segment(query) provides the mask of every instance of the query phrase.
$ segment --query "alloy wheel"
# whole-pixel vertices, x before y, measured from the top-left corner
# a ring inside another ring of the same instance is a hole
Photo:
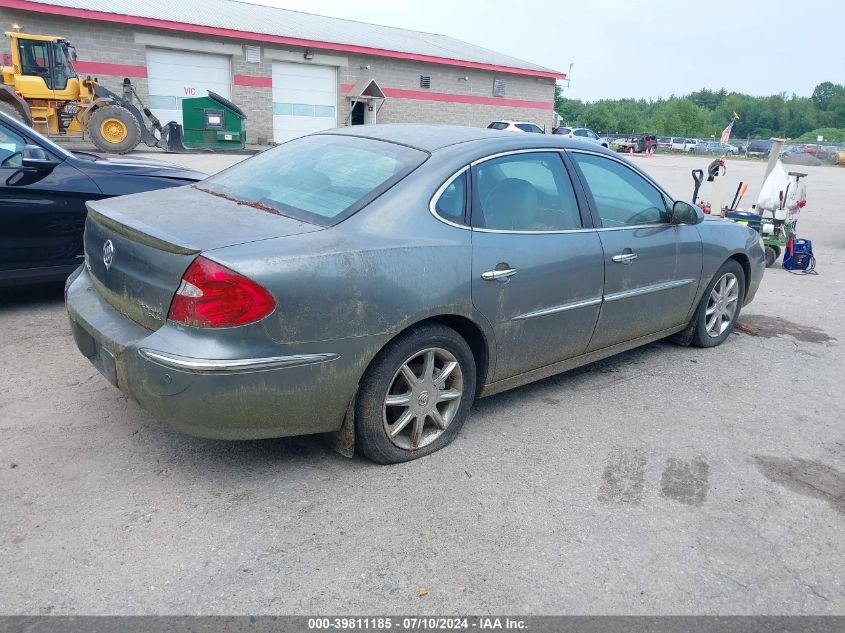
[[[387,436],[394,445],[405,450],[416,450],[436,440],[448,427],[460,407],[464,384],[462,369],[455,356],[444,348],[427,348],[416,353],[405,361],[394,375],[384,400],[383,415],[383,425]]]
[[[705,314],[705,329],[710,337],[717,338],[723,334],[731,325],[737,313],[739,294],[739,285],[737,277],[732,273],[725,273],[716,283],[711,291]]]

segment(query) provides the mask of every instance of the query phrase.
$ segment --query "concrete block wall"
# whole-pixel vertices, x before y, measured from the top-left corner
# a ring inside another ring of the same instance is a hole
[[[389,97],[378,112],[378,122],[446,123],[482,127],[497,119],[531,120],[550,131],[553,121],[554,80],[375,56],[347,55],[326,50],[326,54],[344,59],[346,64],[338,67],[338,126],[349,122],[351,103],[341,89],[342,85],[353,84],[362,77],[375,79],[382,88],[492,98],[493,81],[496,77],[504,79],[506,86],[502,105],[474,104],[432,100]],[[25,32],[62,36],[74,43],[81,61],[146,66],[146,46],[135,42],[135,33],[159,34],[182,40],[188,49],[191,43],[214,42],[230,44],[260,46],[262,53],[260,64],[246,62],[243,52],[230,56],[233,79],[231,90],[232,98],[247,114],[247,137],[252,142],[273,139],[272,88],[238,85],[233,76],[272,78],[272,61],[267,54],[268,50],[294,52],[297,58],[305,49],[290,47],[267,46],[259,42],[221,38],[57,16],[0,8],[0,24],[19,23]],[[103,86],[120,93],[123,76],[98,75]],[[140,77],[131,77],[143,101],[148,99],[147,80]],[[512,100],[548,103],[546,108],[517,107],[507,102]],[[419,86],[420,74],[431,77],[431,86],[427,91]],[[1,51],[8,52],[8,41]]]

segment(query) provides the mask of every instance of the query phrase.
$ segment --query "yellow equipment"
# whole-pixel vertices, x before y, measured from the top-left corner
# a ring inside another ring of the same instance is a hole
[[[63,37],[7,32],[10,43],[10,65],[2,65],[2,83],[0,87],[0,111],[23,122],[49,137],[84,138],[87,132],[94,144],[102,151],[122,154],[132,151],[141,141],[150,146],[159,146],[160,141],[144,123],[144,114],[151,122],[152,126],[166,142],[170,131],[170,124],[163,129],[157,118],[142,104],[143,114],[132,100],[141,101],[127,77],[123,81],[123,96],[118,95],[100,85],[96,79],[79,77],[72,66],[77,57],[74,47]]]

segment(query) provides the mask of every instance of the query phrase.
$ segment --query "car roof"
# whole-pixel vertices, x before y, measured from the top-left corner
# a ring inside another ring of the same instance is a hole
[[[345,127],[318,133],[362,137],[396,143],[431,152],[461,143],[476,143],[485,149],[489,148],[507,150],[524,147],[549,148],[584,148],[594,152],[601,150],[614,154],[593,143],[550,134],[505,134],[498,130],[461,126],[429,124],[377,124]]]

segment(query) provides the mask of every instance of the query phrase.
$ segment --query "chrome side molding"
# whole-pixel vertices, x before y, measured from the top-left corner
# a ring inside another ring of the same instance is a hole
[[[169,354],[148,349],[140,349],[139,353],[143,358],[164,366],[178,370],[201,374],[214,373],[230,373],[262,371],[293,367],[337,360],[341,355],[334,353],[323,353],[244,359],[204,359],[185,357]]]

